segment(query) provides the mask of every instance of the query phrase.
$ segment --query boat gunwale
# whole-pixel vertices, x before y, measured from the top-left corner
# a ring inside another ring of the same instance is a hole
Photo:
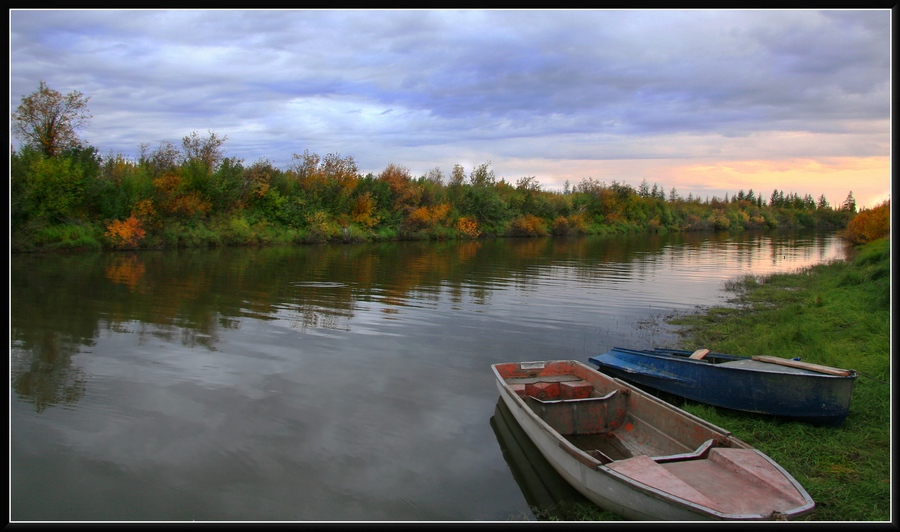
[[[760,366],[749,367],[730,365],[725,365],[734,362],[742,362],[753,361],[752,357],[739,355],[733,355],[715,352],[711,352],[701,359],[693,359],[689,357],[691,351],[686,351],[674,349],[663,349],[658,352],[654,350],[643,350],[619,347],[614,347],[605,353],[590,357],[591,361],[607,354],[614,357],[614,351],[628,355],[651,358],[666,361],[675,361],[679,363],[693,364],[698,367],[711,368],[720,368],[731,371],[745,371],[807,377],[805,378],[823,379],[852,380],[858,378],[858,373],[855,369],[843,368],[834,368],[849,372],[847,375],[836,375],[803,368],[792,368],[797,371],[787,371],[785,366],[760,361]],[[711,362],[708,358],[715,358],[728,359],[722,362]]]

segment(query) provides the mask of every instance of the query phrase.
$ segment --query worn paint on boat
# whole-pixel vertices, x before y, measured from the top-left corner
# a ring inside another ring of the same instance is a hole
[[[803,487],[787,472],[771,459],[725,430],[675,407],[618,379],[603,374],[580,362],[571,360],[493,364],[492,368],[501,397],[523,430],[559,475],[592,502],[627,519],[663,521],[726,520],[750,521],[795,519],[814,511],[815,504]]]
[[[774,357],[750,357],[708,352],[692,359],[692,351],[669,349],[640,350],[616,347],[609,352],[588,358],[602,372],[638,385],[658,390],[692,400],[730,409],[778,416],[807,421],[815,424],[836,426],[841,424],[848,414],[857,373],[853,370],[834,368]]]

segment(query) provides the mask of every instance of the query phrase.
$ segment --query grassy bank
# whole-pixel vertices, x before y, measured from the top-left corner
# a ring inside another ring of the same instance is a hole
[[[720,426],[772,457],[803,485],[816,502],[817,508],[807,521],[890,521],[890,241],[885,237],[858,248],[851,259],[822,264],[794,272],[759,277],[749,276],[730,281],[725,288],[734,296],[729,305],[671,316],[666,320],[681,337],[681,348],[693,350],[703,347],[719,352],[746,355],[770,355],[788,358],[800,357],[803,361],[858,370],[859,376],[855,385],[849,415],[840,427],[819,427],[806,423],[721,409],[667,395],[662,397],[687,411]],[[615,520],[619,517],[585,502],[564,508],[563,520]],[[558,520],[558,516],[537,516],[541,519]]]
[[[682,408],[727,429],[775,459],[803,485],[817,503],[817,510],[809,519],[819,521],[888,521],[890,515],[890,239],[879,239],[860,248],[853,259],[818,265],[798,272],[760,277],[749,276],[730,282],[728,288],[734,295],[734,306],[720,307],[670,318],[669,323],[678,327],[684,349],[708,348],[714,351],[745,355],[771,355],[856,370],[860,373],[854,390],[849,415],[841,427],[833,428],[740,413],[689,402],[681,403]]]

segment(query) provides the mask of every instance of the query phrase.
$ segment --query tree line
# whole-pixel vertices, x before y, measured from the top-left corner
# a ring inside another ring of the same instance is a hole
[[[777,190],[766,196],[752,190],[721,198],[682,197],[677,191],[642,182],[638,188],[616,180],[608,184],[589,177],[573,185],[567,182],[563,191],[546,191],[533,175],[511,181],[496,177],[489,161],[468,170],[456,163],[448,175],[436,167],[417,177],[405,167],[392,163],[379,173],[361,174],[353,157],[339,154],[294,153],[290,167],[281,170],[264,157],[250,164],[239,158],[225,156],[223,147],[228,138],[211,131],[204,135],[194,132],[182,138],[179,146],[167,141],[154,148],[143,144],[136,159],[119,154],[100,155],[95,147],[83,144],[75,132],[89,121],[88,99],[76,90],[64,96],[41,82],[37,92],[25,97],[12,116],[12,132],[23,142],[18,150],[11,149],[11,250],[18,251],[57,249],[121,249],[375,241],[405,239],[466,239],[493,236],[532,236],[642,232],[800,228],[844,229],[857,212],[851,191],[842,205],[832,208],[825,199]]]

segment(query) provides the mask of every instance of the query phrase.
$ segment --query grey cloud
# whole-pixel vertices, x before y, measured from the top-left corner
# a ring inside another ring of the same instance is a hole
[[[569,151],[553,139],[609,135],[618,151],[650,158],[659,156],[651,142],[638,142],[635,149],[624,149],[629,140],[683,133],[743,137],[770,131],[847,132],[863,121],[888,119],[890,110],[890,11],[763,11],[446,10],[56,11],[11,11],[11,109],[43,79],[62,92],[77,89],[90,96],[95,119],[86,135],[102,149],[135,150],[134,141],[179,140],[187,131],[212,129],[229,136],[228,150],[245,158],[289,159],[290,153],[325,146],[380,164],[395,147],[442,146],[464,153],[490,141],[505,153],[530,151],[536,156],[554,157],[552,150]],[[598,156],[614,156],[599,145]]]

